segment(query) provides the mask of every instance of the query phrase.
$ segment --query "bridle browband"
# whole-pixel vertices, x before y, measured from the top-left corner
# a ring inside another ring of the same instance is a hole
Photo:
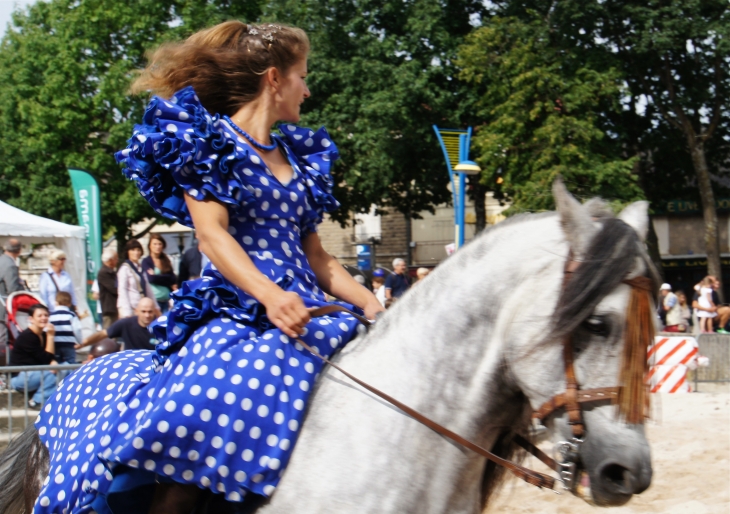
[[[574,492],[577,484],[576,477],[580,449],[585,433],[585,426],[581,412],[581,405],[596,402],[609,400],[614,403],[618,400],[621,390],[620,386],[581,390],[575,376],[572,338],[570,334],[563,339],[563,355],[565,366],[566,391],[554,396],[533,412],[532,418],[542,421],[558,409],[565,409],[573,436],[571,440],[559,443],[559,448],[562,459],[560,463],[518,434],[514,434],[514,442],[559,474],[564,489]],[[527,468],[502,458],[471,441],[459,435],[376,388],[354,376],[318,353],[318,351],[297,337],[296,342],[311,353],[369,391],[390,403],[425,426],[497,464],[504,467],[517,477],[537,487],[555,490],[555,478]],[[309,315],[313,318],[319,317],[335,312],[346,312],[366,326],[372,325],[369,320],[338,305],[333,304],[312,310]],[[641,276],[621,281],[633,288],[645,291],[651,291],[653,286],[652,279]],[[580,261],[574,259],[571,251],[564,269],[563,291],[567,285],[571,276],[580,266]]]

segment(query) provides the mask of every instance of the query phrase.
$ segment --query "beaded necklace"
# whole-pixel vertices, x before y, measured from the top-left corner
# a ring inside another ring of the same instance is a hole
[[[256,148],[263,151],[270,151],[274,150],[277,146],[276,138],[271,145],[265,145],[259,142],[241,128],[228,116],[224,116],[224,119],[239,133],[243,136]]]

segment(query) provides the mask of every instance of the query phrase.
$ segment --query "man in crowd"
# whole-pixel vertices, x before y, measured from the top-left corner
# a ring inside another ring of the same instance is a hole
[[[396,299],[401,297],[410,288],[410,280],[407,274],[407,268],[404,259],[400,258],[396,258],[393,262],[394,273],[389,275],[386,279],[385,284],[385,291],[386,299]]]
[[[687,329],[683,324],[682,313],[677,296],[672,291],[671,284],[665,283],[661,286],[660,291],[662,298],[662,305],[665,315],[665,326],[663,330],[667,332],[683,332]]]
[[[102,329],[106,329],[118,320],[117,299],[117,280],[116,269],[118,262],[118,255],[116,251],[111,248],[105,248],[102,254],[102,266],[97,275],[97,281],[99,289],[99,301],[101,305],[102,323]]]
[[[192,280],[200,277],[204,266],[208,259],[200,252],[197,239],[193,241],[193,246],[184,252],[179,265],[178,274],[178,286],[180,287],[182,283],[188,280]]]
[[[7,328],[4,322],[6,315],[5,304],[5,300],[9,294],[23,289],[22,288],[19,277],[18,267],[16,262],[21,252],[21,243],[16,239],[11,238],[4,245],[4,252],[0,257],[0,344],[6,343],[8,339],[7,332]]]
[[[94,344],[106,338],[119,338],[123,340],[124,344],[124,350],[153,350],[156,342],[147,328],[155,318],[156,305],[152,299],[143,296],[140,300],[135,310],[136,316],[120,319],[109,326],[109,328],[93,334],[84,340],[81,344],[76,346],[77,349]]]
[[[717,291],[720,289],[721,285],[720,281],[714,276],[709,276],[712,280],[712,290],[713,288],[712,297],[713,303],[716,307],[717,315],[715,319],[716,327],[716,332],[722,334],[726,334],[730,333],[726,328],[730,319],[730,306],[721,304]]]
[[[29,328],[20,333],[14,344],[10,357],[10,366],[16,366],[55,365],[55,330],[53,325],[49,323],[49,310],[41,304],[35,304],[29,310]],[[11,386],[18,391],[25,391],[26,385],[29,392],[36,391],[27,405],[31,408],[37,408],[53,394],[56,386],[56,371],[26,371],[15,374],[11,380]]]
[[[50,268],[40,276],[39,287],[41,297],[46,306],[52,311],[56,310],[55,296],[58,292],[64,291],[70,294],[72,301],[72,306],[75,308],[78,304],[75,294],[73,282],[69,273],[64,269],[66,261],[66,256],[64,252],[59,250],[53,250],[50,255]]]
[[[3,298],[7,297],[10,293],[23,289],[20,283],[17,260],[20,255],[22,246],[17,239],[10,239],[3,245],[4,252],[0,257],[0,294]]]

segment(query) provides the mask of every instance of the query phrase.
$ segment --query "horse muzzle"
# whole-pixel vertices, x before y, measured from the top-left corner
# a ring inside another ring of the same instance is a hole
[[[640,494],[650,486],[652,477],[651,459],[648,445],[643,436],[630,429],[628,436],[616,444],[590,444],[591,437],[587,438],[581,457],[581,463],[584,468],[577,473],[577,482],[574,492],[588,501],[598,506],[619,506],[628,502],[634,494]]]

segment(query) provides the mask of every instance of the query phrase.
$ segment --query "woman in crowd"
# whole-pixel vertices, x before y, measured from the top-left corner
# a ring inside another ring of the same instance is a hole
[[[297,337],[328,357],[356,336],[358,321],[348,313],[336,312],[310,321],[310,309],[326,305],[325,292],[341,299],[373,320],[383,308],[373,294],[358,283],[323,249],[316,229],[324,213],[340,206],[333,196],[330,168],[339,153],[324,127],[316,131],[292,125],[300,119],[300,105],[310,95],[306,85],[308,38],[301,29],[271,24],[254,26],[232,20],[196,34],[183,43],[168,44],[157,50],[134,88],[155,93],[127,148],[116,156],[155,211],[197,230],[201,250],[210,260],[199,279],[184,282],[169,313],[150,326],[158,341],[156,352],[118,353],[99,359],[99,365],[83,367],[63,383],[48,412],[67,410],[62,403],[73,401],[73,415],[54,416],[43,411],[36,425],[42,441],[49,443],[53,474],[42,490],[37,504],[48,512],[144,513],[188,514],[206,489],[232,503],[272,495],[288,462],[302,424],[307,402],[323,363],[292,340]],[[58,429],[65,423],[83,423],[88,430]],[[272,125],[281,119],[280,133],[271,133]],[[78,386],[93,381],[95,389]],[[65,457],[76,452],[73,462]]]
[[[55,359],[55,327],[49,323],[49,311],[43,304],[35,304],[29,308],[29,327],[19,334],[10,353],[10,366],[29,366],[52,365],[59,364]],[[11,380],[11,388],[21,392],[27,388],[28,393],[34,393],[27,405],[31,408],[38,408],[55,393],[57,371],[38,370],[34,371],[23,371],[15,374]]]
[[[137,239],[131,239],[126,244],[124,248],[122,257],[123,261],[117,273],[118,293],[117,305],[119,313],[119,317],[123,318],[132,316],[137,305],[142,297],[148,297],[154,300],[157,309],[159,310],[159,306],[155,298],[155,293],[147,277],[142,268],[141,261],[143,250],[142,246]]]
[[[67,256],[62,250],[53,250],[49,255],[50,266],[48,270],[40,275],[39,289],[42,300],[51,312],[56,311],[56,304],[55,297],[58,292],[66,292],[70,295],[73,308],[74,311],[76,305],[78,305],[74,290],[73,282],[69,273],[65,269]]]
[[[166,313],[169,309],[170,292],[177,290],[177,278],[172,268],[172,264],[168,256],[164,251],[166,248],[166,240],[159,234],[151,234],[148,245],[149,255],[142,260],[142,269],[154,292],[154,297],[159,305],[162,313]]]

